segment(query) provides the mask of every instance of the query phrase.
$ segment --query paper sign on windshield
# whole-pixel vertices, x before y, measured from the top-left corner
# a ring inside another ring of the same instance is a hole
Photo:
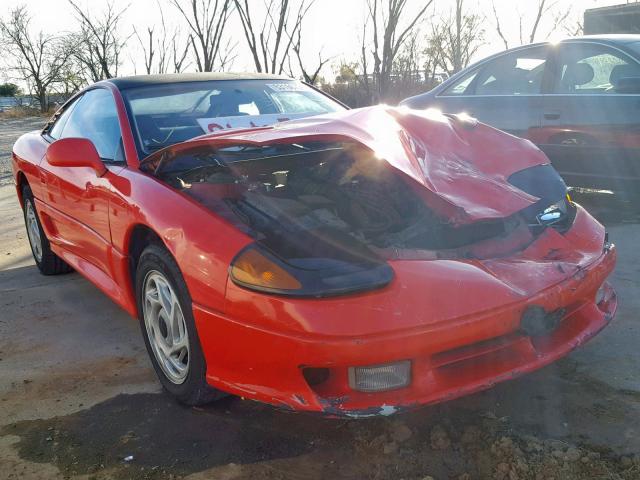
[[[299,114],[270,114],[256,115],[234,116],[207,118],[197,119],[198,123],[205,133],[209,133],[239,128],[251,128],[267,126],[293,119],[304,117],[310,114]]]

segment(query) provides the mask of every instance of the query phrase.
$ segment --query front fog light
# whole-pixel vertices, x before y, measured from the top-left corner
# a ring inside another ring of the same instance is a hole
[[[363,367],[353,367],[349,368],[349,384],[352,389],[363,392],[381,392],[401,388],[409,385],[411,377],[411,362],[408,360],[389,364]]]

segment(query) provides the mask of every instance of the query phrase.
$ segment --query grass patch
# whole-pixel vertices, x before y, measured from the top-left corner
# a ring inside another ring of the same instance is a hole
[[[48,118],[52,116],[53,110],[49,112],[42,113],[38,108],[27,107],[21,106],[15,106],[15,107],[8,109],[4,111],[0,112],[0,119],[19,119],[31,117],[37,117]]]

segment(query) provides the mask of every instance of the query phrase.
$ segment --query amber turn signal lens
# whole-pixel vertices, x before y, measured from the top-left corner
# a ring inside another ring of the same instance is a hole
[[[231,267],[231,275],[234,280],[239,283],[257,287],[279,290],[297,290],[303,288],[299,281],[281,267],[256,250],[252,249],[248,249],[237,258],[233,263]]]

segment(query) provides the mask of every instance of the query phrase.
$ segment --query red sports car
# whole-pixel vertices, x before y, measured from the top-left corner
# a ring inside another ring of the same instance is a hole
[[[596,335],[613,318],[618,300],[606,279],[614,268],[616,253],[602,226],[568,197],[566,187],[545,156],[532,144],[465,117],[382,106],[351,110],[306,84],[273,75],[203,75],[147,76],[113,79],[92,85],[67,102],[41,131],[24,134],[14,146],[13,163],[16,184],[35,261],[44,275],[74,270],[85,276],[139,321],[147,348],[162,385],[182,402],[193,405],[209,401],[226,392],[288,408],[351,416],[383,415],[468,394],[549,364]]]

